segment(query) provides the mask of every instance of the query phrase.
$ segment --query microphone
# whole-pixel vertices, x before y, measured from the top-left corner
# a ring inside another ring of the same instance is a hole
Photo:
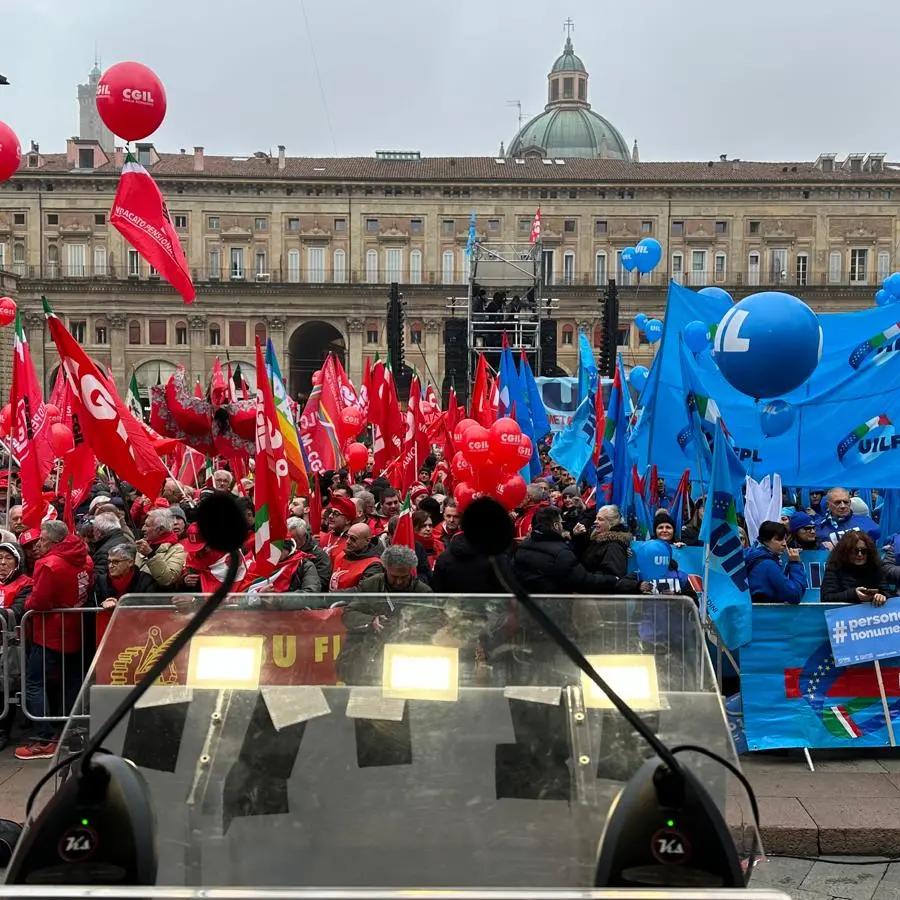
[[[5,880],[7,884],[155,885],[157,873],[155,818],[148,788],[142,775],[131,761],[105,751],[102,744],[214,613],[234,585],[240,562],[238,550],[249,533],[244,513],[230,493],[214,493],[197,505],[197,524],[201,535],[210,548],[229,553],[228,568],[224,581],[93,736],[80,754],[63,759],[50,769],[36,785],[28,801],[28,812],[41,787],[58,771],[71,764],[71,774],[37,818],[26,829],[13,854]]]
[[[711,887],[732,888],[745,887],[746,881],[738,854],[723,815],[699,779],[676,759],[676,753],[686,749],[714,758],[738,778],[747,791],[758,827],[758,813],[752,789],[743,774],[729,762],[703,747],[687,746],[670,749],[605,681],[566,634],[528,594],[517,579],[505,556],[516,538],[513,523],[507,511],[494,498],[486,497],[472,501],[461,518],[461,528],[472,547],[489,557],[496,579],[531,615],[571,662],[600,688],[621,715],[656,754],[630,778],[612,805],[599,842],[595,887]]]

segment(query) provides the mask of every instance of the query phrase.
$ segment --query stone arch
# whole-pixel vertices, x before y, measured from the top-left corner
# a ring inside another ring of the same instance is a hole
[[[304,323],[294,330],[288,342],[288,380],[291,397],[308,396],[312,386],[312,374],[321,367],[329,352],[334,352],[346,369],[346,341],[342,332],[331,322],[320,320],[312,320]]]

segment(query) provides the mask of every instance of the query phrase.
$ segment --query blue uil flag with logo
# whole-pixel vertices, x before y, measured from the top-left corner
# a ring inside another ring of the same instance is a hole
[[[797,412],[792,425],[781,435],[766,438],[760,426],[760,404],[732,388],[723,377],[710,350],[689,356],[689,385],[680,348],[683,330],[694,320],[716,327],[731,306],[726,298],[707,297],[672,282],[669,289],[665,331],[654,366],[652,404],[645,407],[632,446],[640,471],[652,462],[658,465],[660,475],[675,483],[685,467],[690,467],[693,481],[703,479],[704,455],[691,439],[696,436],[697,414],[705,424],[708,415],[698,408],[690,417],[684,403],[688,394],[714,402],[716,412],[726,424],[738,459],[753,478],[779,472],[785,484],[804,486],[843,484],[900,488],[900,307],[892,305],[845,313],[821,313],[822,357],[808,382],[781,397]],[[755,337],[750,321],[741,324],[738,336],[742,344],[751,348]]]
[[[706,600],[707,615],[715,626],[725,646],[732,651],[751,641],[752,633],[752,608],[742,546],[738,529],[735,495],[741,492],[741,482],[734,477],[733,467],[729,465],[729,455],[733,455],[720,423],[716,430],[710,483],[700,537],[707,549],[708,569]]]
[[[843,667],[836,664],[832,650],[832,640],[826,618],[826,607],[816,604],[787,605],[763,604],[753,608],[753,641],[741,649],[741,689],[746,740],[750,750],[793,748],[853,748],[889,746],[889,739],[875,669],[871,662]],[[881,664],[890,717],[895,731],[900,730],[900,667],[892,660]],[[839,608],[860,614],[879,611],[866,604]]]

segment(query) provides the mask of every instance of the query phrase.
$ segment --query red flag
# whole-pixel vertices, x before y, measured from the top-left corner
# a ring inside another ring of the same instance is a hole
[[[541,240],[542,227],[541,226],[541,210],[539,206],[533,219],[530,237],[530,242],[532,245]]]
[[[55,454],[49,444],[49,425],[47,421],[41,389],[36,375],[21,321],[21,314],[17,311],[15,322],[15,338],[10,405],[12,412],[12,420],[10,432],[12,453],[19,459],[23,512],[23,523],[28,527],[39,527],[47,505],[42,495],[43,485],[53,466]]]
[[[114,470],[121,479],[130,482],[142,493],[151,498],[156,497],[168,473],[143,428],[128,410],[114,387],[106,379],[45,302],[45,311],[50,332],[56,346],[71,389],[73,412],[77,415],[85,438],[100,461]]]
[[[194,396],[199,399],[203,399],[204,397],[203,389],[202,388],[199,377],[198,377],[195,383],[194,390]]]
[[[358,398],[358,406],[363,418],[363,428],[369,424],[369,398],[371,394],[372,376],[372,358],[367,356],[365,360],[364,368],[361,386]]]
[[[183,298],[186,303],[192,303],[196,295],[185,256],[162,194],[148,171],[129,155],[123,168],[110,216],[110,222],[138,252]]]
[[[288,466],[284,451],[284,443],[279,424],[270,382],[266,375],[265,363],[259,338],[256,337],[257,398],[256,403],[256,445],[254,491],[255,515],[255,542],[254,571],[256,577],[263,577],[273,571],[279,562],[284,542],[288,539],[287,510],[289,491]]]
[[[340,417],[340,387],[333,354],[329,354],[322,368],[322,378],[319,384],[314,385],[302,415],[299,431],[310,472],[317,475],[321,472],[340,469],[344,461],[337,425]]]
[[[89,444],[85,441],[78,417],[74,412],[71,390],[65,379],[64,367],[60,366],[58,371],[63,377],[62,385],[55,385],[53,397],[57,398],[55,402],[60,412],[61,422],[73,430],[74,448],[65,455],[59,483],[63,486],[66,506],[64,512],[66,517],[65,522],[69,524],[69,517],[74,517],[74,509],[78,507],[88,494],[96,476],[97,460]]]
[[[333,359],[334,368],[339,388],[340,409],[350,406],[359,408],[359,400],[356,391],[345,370],[339,358],[335,355]]]
[[[393,481],[404,496],[416,481],[419,464],[419,432],[421,420],[421,387],[418,377],[415,373],[411,380],[409,398],[405,418],[406,425],[403,450],[398,462],[397,468]]]
[[[458,402],[455,387],[451,385],[448,400],[448,405],[445,422],[446,428],[451,435],[457,424],[461,418],[458,406]]]
[[[215,357],[210,388],[210,402],[214,408],[227,404],[229,401],[229,383],[225,378],[219,358]]]
[[[592,462],[595,467],[599,464],[602,452],[602,447],[605,433],[606,423],[606,415],[603,400],[603,392],[599,383],[595,392],[595,407],[594,411],[596,423],[594,448],[592,455]]]
[[[489,428],[497,416],[491,412],[490,405],[489,380],[488,367],[484,354],[480,353],[478,358],[470,405],[470,412],[471,418],[478,422],[483,426]]]
[[[390,464],[396,461],[402,449],[403,424],[390,368],[384,361],[377,360],[372,367],[371,378],[371,392],[369,396],[369,420],[373,428],[374,474],[379,475],[386,471]]]

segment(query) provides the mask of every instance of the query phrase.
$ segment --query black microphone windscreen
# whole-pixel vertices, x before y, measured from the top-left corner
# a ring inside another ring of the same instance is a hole
[[[204,498],[197,506],[196,521],[200,534],[206,544],[216,550],[227,552],[239,549],[247,538],[249,528],[244,510],[237,502],[235,497],[230,493],[217,491]]]
[[[498,501],[490,497],[482,497],[471,502],[463,514],[461,521],[462,531],[473,548],[488,556],[496,556],[507,552],[515,539],[514,525],[510,515]]]

